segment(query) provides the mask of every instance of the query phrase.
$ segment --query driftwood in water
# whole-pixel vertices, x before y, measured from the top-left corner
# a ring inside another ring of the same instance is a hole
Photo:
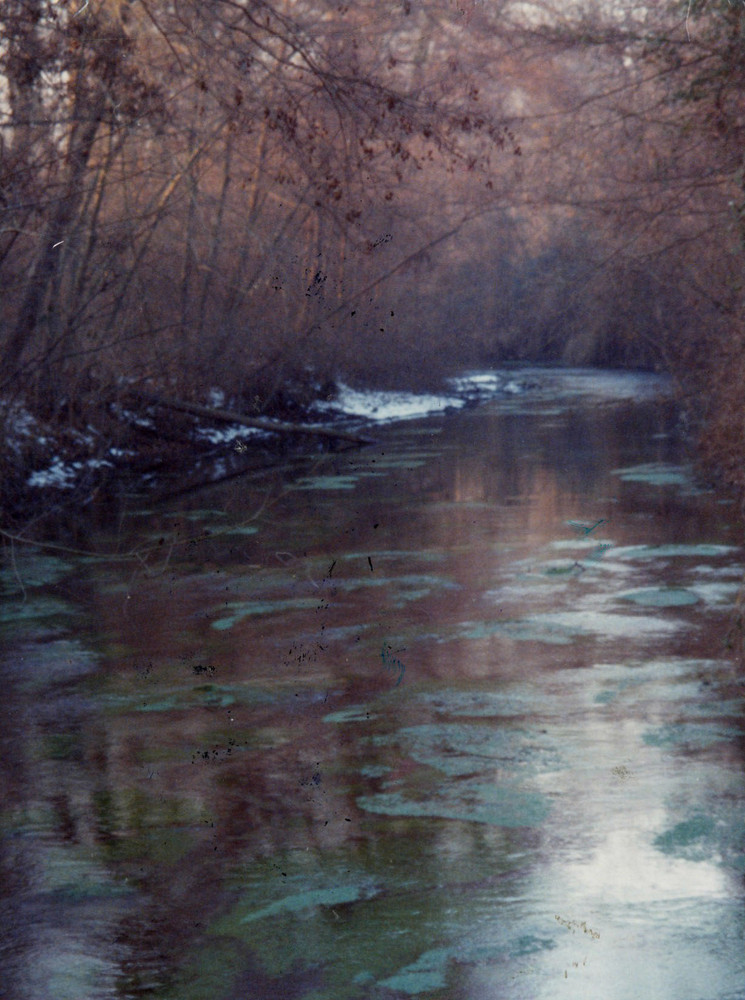
[[[373,439],[354,433],[320,425],[277,421],[267,418],[247,416],[236,411],[215,408],[183,401],[168,399],[155,394],[135,390],[132,394],[144,401],[154,405],[219,422],[233,423],[278,434],[297,434],[318,436],[333,439],[349,441],[361,445],[374,443]]]

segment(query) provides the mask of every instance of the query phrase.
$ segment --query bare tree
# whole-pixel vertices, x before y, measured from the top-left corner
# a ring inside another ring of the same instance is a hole
[[[448,4],[436,2],[417,14],[407,3],[382,12],[373,1],[345,9],[321,0],[300,4],[216,0],[175,5],[149,0],[134,5],[93,0],[72,11],[43,0],[26,4],[3,0],[0,15],[8,40],[1,54],[7,93],[2,171],[14,180],[13,195],[3,207],[3,265],[10,290],[1,329],[3,381],[92,370],[108,381],[121,372],[195,384],[208,370],[249,377],[281,356],[308,357],[309,330],[332,357],[352,334],[327,317],[391,270],[391,261],[369,252],[395,215],[397,261],[438,236],[422,186],[461,169],[487,183],[490,156],[509,141],[497,110],[477,106],[476,89],[454,55],[462,29]],[[458,197],[440,199],[441,231],[447,231],[464,208]]]

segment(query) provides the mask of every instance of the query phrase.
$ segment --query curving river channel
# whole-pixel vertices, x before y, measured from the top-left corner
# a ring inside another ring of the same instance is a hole
[[[0,655],[2,738],[0,995],[7,1000],[338,1000],[422,997],[479,1000],[740,1000],[745,994],[745,691],[732,628],[743,570],[742,527],[729,500],[697,483],[678,437],[678,417],[661,380],[644,374],[542,371],[521,374],[520,392],[495,389],[476,406],[378,425],[369,448],[285,461],[158,504],[133,494],[119,512],[89,520],[84,533],[91,557],[16,547],[3,561]]]

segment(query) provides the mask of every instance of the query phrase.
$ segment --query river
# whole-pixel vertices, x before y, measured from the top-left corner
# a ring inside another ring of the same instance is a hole
[[[473,406],[377,425],[371,447],[283,460],[157,504],[136,492],[88,523],[77,554],[17,546],[4,552],[2,630],[1,993],[8,1000],[332,1000],[417,997],[480,1000],[733,1000],[745,996],[744,691],[733,624],[743,570],[742,527],[732,501],[696,482],[664,380],[647,374],[546,370],[517,373],[520,392],[496,391]]]

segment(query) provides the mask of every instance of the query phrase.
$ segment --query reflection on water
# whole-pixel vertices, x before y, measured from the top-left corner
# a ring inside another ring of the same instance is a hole
[[[726,641],[742,571],[739,528],[718,495],[701,489],[677,448],[671,404],[654,399],[647,376],[538,373],[532,391],[452,414],[383,428],[377,446],[259,472],[147,510],[133,505],[91,530],[90,547],[128,555],[98,560],[15,552],[2,571],[2,791],[3,997],[15,998],[318,998],[411,997],[723,1000],[741,996],[745,972],[743,885],[743,686]]]

